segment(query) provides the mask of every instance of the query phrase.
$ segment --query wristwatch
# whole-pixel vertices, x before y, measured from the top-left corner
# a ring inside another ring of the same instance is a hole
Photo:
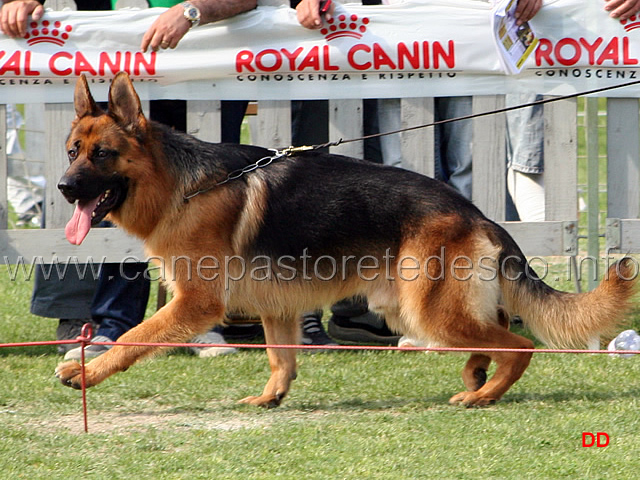
[[[182,2],[181,4],[183,8],[183,12],[184,18],[188,20],[191,24],[191,28],[198,26],[200,22],[201,18],[201,14],[199,9],[194,5],[188,2]]]

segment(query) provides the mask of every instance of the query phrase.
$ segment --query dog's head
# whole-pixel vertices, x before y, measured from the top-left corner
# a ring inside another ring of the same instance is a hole
[[[108,111],[104,112],[93,99],[84,75],[78,79],[75,90],[74,101],[76,115],[66,145],[70,165],[58,184],[58,188],[70,203],[77,203],[75,212],[65,229],[67,239],[74,244],[81,244],[91,228],[103,220],[108,214],[117,212],[127,198],[131,185],[131,178],[136,178],[136,159],[143,155],[142,147],[147,128],[147,121],[142,113],[140,101],[128,76],[124,73],[119,73],[113,80],[109,93]]]

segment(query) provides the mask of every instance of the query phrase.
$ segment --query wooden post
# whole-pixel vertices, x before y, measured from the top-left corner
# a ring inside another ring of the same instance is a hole
[[[363,111],[362,100],[358,99],[349,99],[345,100],[329,100],[329,140],[334,141],[341,139],[347,140],[361,137],[363,133]],[[330,148],[331,153],[350,156],[357,158],[363,158],[364,154],[364,150],[363,141],[357,141]]]
[[[290,100],[284,101],[260,101],[258,105],[257,127],[254,138],[256,144],[268,148],[281,148],[291,146],[291,115]]]
[[[473,137],[472,156],[473,160],[472,193],[473,203],[489,218],[495,221],[504,221],[506,208],[506,147],[505,142],[506,126],[504,114],[481,117],[473,120]],[[473,96],[472,112],[477,113],[492,111],[504,107],[505,103],[504,95]]]
[[[47,180],[45,191],[45,227],[50,228],[63,228],[72,215],[74,209],[60,194],[57,188],[58,181],[64,173],[69,163],[66,153],[65,140],[66,134],[61,134],[61,128],[67,131],[75,116],[73,104],[45,104],[46,143],[48,156],[45,160],[45,176]]]
[[[433,178],[435,176],[434,127],[429,127],[401,133],[403,168],[415,171]],[[430,97],[423,98],[411,98],[401,99],[401,128],[407,128],[432,123],[434,120],[434,99]]]
[[[636,219],[640,217],[640,137],[638,126],[640,122],[639,107],[639,102],[637,98],[609,98],[607,102],[607,155],[608,159],[607,170],[607,216],[611,218],[630,219]]]

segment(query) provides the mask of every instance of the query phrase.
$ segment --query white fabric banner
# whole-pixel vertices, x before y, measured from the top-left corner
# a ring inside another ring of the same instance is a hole
[[[49,12],[38,22],[31,22],[27,37],[15,40],[0,34],[0,103],[71,102],[76,76],[87,75],[97,100],[105,100],[109,81],[119,70],[131,73],[141,98],[228,99],[253,99],[363,98],[474,95],[532,91],[545,94],[561,95],[640,80],[640,16],[624,23],[610,18],[599,0],[548,0],[531,23],[541,42],[520,75],[506,75],[501,69],[491,30],[491,5],[475,0],[430,0],[380,6],[342,5],[336,12],[334,22],[320,30],[306,30],[297,23],[294,10],[284,7],[261,7],[228,20],[195,28],[187,34],[175,50],[140,53],[141,36],[164,9],[124,10],[109,12]],[[640,97],[640,85],[607,91],[603,96]]]

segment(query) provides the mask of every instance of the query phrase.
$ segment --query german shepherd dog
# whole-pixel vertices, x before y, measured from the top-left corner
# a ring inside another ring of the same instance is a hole
[[[165,276],[174,297],[168,304],[117,340],[124,343],[184,342],[224,322],[226,311],[242,311],[260,315],[268,345],[299,344],[301,313],[353,296],[367,296],[371,310],[382,314],[391,329],[434,346],[479,348],[471,354],[462,374],[465,390],[453,396],[449,403],[478,406],[494,403],[520,378],[532,358],[531,352],[483,351],[479,349],[532,349],[534,343],[508,330],[508,317],[518,314],[535,336],[550,346],[581,346],[595,335],[608,335],[618,325],[633,293],[634,262],[626,258],[611,266],[598,289],[586,294],[560,293],[542,282],[527,266],[525,256],[509,234],[446,184],[409,171],[316,151],[276,158],[270,165],[237,175],[238,170],[274,156],[270,150],[254,146],[207,143],[144,118],[138,97],[128,76],[121,72],[111,83],[107,113],[97,107],[84,76],[77,82],[74,98],[76,116],[66,143],[70,165],[57,186],[68,201],[78,205],[66,229],[68,240],[79,245],[92,227],[105,218],[143,240],[149,256],[164,259]],[[296,376],[296,349],[268,348],[271,375],[262,393],[240,401],[269,408],[280,404]],[[86,386],[93,386],[160,349],[152,346],[116,346],[86,365]],[[81,367],[76,361],[59,364],[56,374],[64,385],[81,388]],[[487,368],[492,360],[498,364],[494,375],[487,381]]]

